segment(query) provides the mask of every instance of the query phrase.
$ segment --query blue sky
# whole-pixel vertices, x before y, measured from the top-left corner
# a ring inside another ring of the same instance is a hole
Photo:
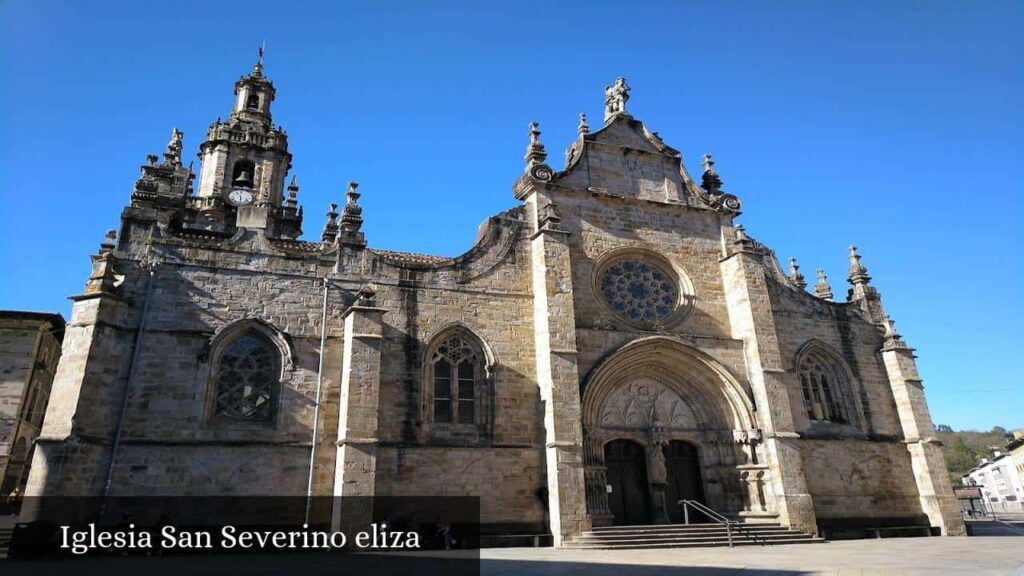
[[[538,120],[555,168],[573,137],[579,111],[600,123],[604,85],[623,74],[633,87],[629,110],[683,153],[691,172],[700,173],[700,154],[713,151],[726,188],[744,200],[743,225],[783,259],[796,255],[807,273],[825,267],[837,295],[846,294],[846,245],[857,243],[887,309],[918,355],[935,422],[961,427],[1024,426],[1024,379],[1016,362],[1024,353],[1021,164],[1024,5],[1018,2],[464,2],[70,2],[7,0],[0,2],[0,171],[2,179],[0,308],[70,311],[68,296],[82,289],[93,253],[107,228],[114,228],[147,153],[162,153],[173,126],[184,130],[186,155],[193,158],[208,123],[230,112],[233,81],[252,67],[259,42],[267,41],[266,72],[278,89],[273,119],[288,130],[306,216],[306,238],[319,238],[328,201],[341,201],[347,180],[360,181],[368,241],[375,247],[455,255],[468,248],[485,217],[516,204],[509,188],[522,169],[528,121]]]

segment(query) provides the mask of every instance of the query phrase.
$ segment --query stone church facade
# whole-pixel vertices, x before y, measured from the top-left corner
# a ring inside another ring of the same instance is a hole
[[[351,182],[342,209],[331,206],[318,241],[300,240],[304,221],[285,131],[270,120],[275,91],[260,62],[235,84],[235,105],[228,119],[213,123],[199,148],[200,176],[182,162],[182,134],[176,130],[162,158],[150,155],[120,221],[92,257],[92,273],[74,305],[28,485],[28,495],[300,495],[480,495],[483,529],[497,532],[550,531],[557,545],[592,526],[678,522],[677,500],[688,497],[745,522],[771,521],[813,532],[819,524],[874,517],[919,518],[953,536],[964,532],[909,347],[895,332],[856,250],[851,248],[848,299],[838,302],[822,274],[810,292],[794,261],[785,273],[772,251],[735,224],[741,201],[725,191],[709,155],[699,182],[689,174],[679,153],[625,110],[630,88],[621,78],[606,89],[604,126],[592,130],[583,116],[561,171],[550,167],[537,124],[531,124],[524,171],[513,183],[515,206],[485,221],[470,251],[454,258],[373,249],[364,238],[358,186]]]

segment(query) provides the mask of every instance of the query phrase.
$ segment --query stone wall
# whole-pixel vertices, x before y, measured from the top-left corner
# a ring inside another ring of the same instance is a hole
[[[901,442],[872,442],[848,439],[840,441],[820,440],[803,440],[799,443],[809,490],[813,498],[816,516],[821,519],[881,517],[921,517],[922,511],[909,453]]]
[[[398,446],[382,448],[378,453],[377,470],[377,494],[396,496],[480,496],[480,514],[485,524],[516,525],[521,529],[540,529],[545,518],[544,505],[539,489],[544,485],[545,475],[542,450],[539,446],[462,448]]]
[[[64,329],[64,319],[58,314],[11,311],[0,311],[0,493],[5,497],[17,486],[22,486],[27,480],[33,446],[41,428],[49,398],[54,375],[60,356],[60,347]]]
[[[844,303],[824,301],[808,293],[777,281],[768,281],[783,361],[789,375],[786,379],[796,430],[807,432],[810,425],[803,402],[795,361],[802,347],[813,341],[820,342],[840,356],[852,373],[855,395],[868,420],[868,429],[861,431],[867,434],[887,438],[901,438],[902,433],[890,385],[879,353],[883,344],[882,335],[878,328],[862,318],[854,306]]]
[[[321,276],[331,277],[327,311],[327,342],[320,409],[314,493],[333,493],[344,313],[358,288],[372,282],[377,288],[377,305],[385,310],[381,358],[379,441],[385,446],[376,494],[431,494],[425,488],[450,474],[447,484],[461,486],[457,493],[486,495],[495,475],[515,490],[484,504],[485,521],[534,523],[542,521],[537,491],[545,482],[539,446],[542,429],[532,344],[533,304],[529,292],[530,270],[524,242],[514,226],[486,238],[464,262],[411,270],[390,256],[328,247],[329,257],[285,255],[251,233],[229,244],[182,242],[145,243],[149,233],[131,218],[125,225],[115,267],[126,275],[116,294],[123,328],[95,322],[99,303],[94,298],[75,305],[84,325],[71,336],[65,383],[74,387],[91,368],[109,374],[109,391],[102,400],[87,391],[88,405],[72,393],[56,409],[52,437],[68,438],[87,430],[107,444],[113,439],[124,385],[132,380],[121,440],[113,471],[112,494],[305,494],[318,370],[323,292]],[[436,438],[419,430],[427,408],[422,401],[425,345],[438,333],[457,324],[477,333],[494,358],[493,426],[486,438],[467,440]],[[229,422],[213,417],[210,348],[222,334],[254,320],[279,333],[287,349],[276,420],[268,425]],[[82,464],[91,474],[62,474],[59,484],[51,474],[49,490],[65,493],[93,493],[109,459],[109,450],[98,447],[65,453],[93,456]],[[137,358],[132,366],[133,349],[145,299],[147,275],[136,262],[148,253],[158,253],[149,306]],[[389,457],[406,454],[406,464],[387,467]],[[117,337],[96,336],[97,332],[117,331]]]

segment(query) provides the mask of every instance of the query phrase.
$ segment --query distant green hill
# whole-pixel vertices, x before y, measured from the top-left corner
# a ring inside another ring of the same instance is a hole
[[[991,458],[991,447],[1002,448],[1013,436],[1003,427],[997,426],[986,432],[974,430],[954,431],[948,425],[936,425],[937,437],[944,443],[943,450],[951,480],[955,484],[959,483],[962,476],[979,463],[980,458]]]

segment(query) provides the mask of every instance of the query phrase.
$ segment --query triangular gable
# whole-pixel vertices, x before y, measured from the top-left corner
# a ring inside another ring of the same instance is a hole
[[[681,156],[678,151],[664,144],[657,135],[651,132],[638,120],[627,114],[617,114],[601,129],[593,133],[580,135],[568,153],[566,169],[554,175],[553,183],[563,186],[619,196],[664,202],[687,203],[688,178],[681,166]]]

